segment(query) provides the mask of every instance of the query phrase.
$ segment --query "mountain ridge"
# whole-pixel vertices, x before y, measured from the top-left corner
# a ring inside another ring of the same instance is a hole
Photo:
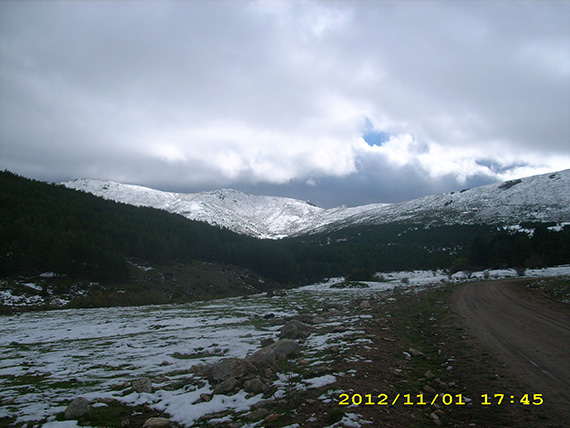
[[[84,191],[108,199],[133,205],[157,208],[181,215],[192,220],[204,221],[215,226],[224,227],[241,234],[267,239],[275,239],[336,230],[355,225],[398,223],[419,223],[439,225],[484,223],[489,224],[504,224],[526,222],[570,222],[570,169],[458,191],[436,194],[394,204],[377,203],[354,207],[321,208],[304,201],[283,197],[256,195],[231,189],[225,189],[196,193],[182,193],[166,192],[136,185],[88,179],[78,179],[62,183],[66,187]]]

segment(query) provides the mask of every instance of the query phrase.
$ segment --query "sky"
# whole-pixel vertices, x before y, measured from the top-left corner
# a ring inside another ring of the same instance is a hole
[[[56,182],[85,177],[141,185],[167,191],[196,192],[225,188],[307,200],[324,207],[398,201],[570,168],[570,1],[400,1],[107,1],[0,1],[0,167],[30,178]]]

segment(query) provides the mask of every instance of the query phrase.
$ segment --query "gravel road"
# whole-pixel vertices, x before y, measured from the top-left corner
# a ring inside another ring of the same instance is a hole
[[[536,291],[529,290],[520,279],[519,280],[493,281],[467,284],[454,291],[453,304],[455,311],[462,315],[476,337],[491,348],[494,354],[517,376],[528,385],[531,401],[533,394],[542,394],[546,403],[564,420],[570,421],[570,305],[560,303],[544,297]],[[489,391],[489,394],[502,393],[509,396],[509,391]]]

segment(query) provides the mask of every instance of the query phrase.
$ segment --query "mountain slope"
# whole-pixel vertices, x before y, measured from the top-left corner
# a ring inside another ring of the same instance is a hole
[[[570,169],[558,172],[535,176],[461,191],[439,194],[394,204],[374,204],[357,207],[320,208],[303,201],[288,198],[253,195],[229,189],[190,194],[164,192],[139,186],[97,180],[81,179],[63,183],[67,187],[92,193],[105,198],[134,205],[152,207],[183,215],[189,219],[203,221],[244,234],[261,238],[278,238],[338,229],[353,225],[397,223],[418,223],[443,225],[484,223],[488,224],[515,223],[527,221],[548,221],[561,222],[570,221]]]
[[[526,222],[570,222],[570,169],[558,172],[535,176],[463,190],[459,192],[450,192],[428,196],[413,200],[389,205],[371,205],[355,208],[353,212],[340,219],[329,223],[310,232],[327,229],[335,230],[349,225],[362,224],[417,223],[439,225],[466,224],[504,224]]]

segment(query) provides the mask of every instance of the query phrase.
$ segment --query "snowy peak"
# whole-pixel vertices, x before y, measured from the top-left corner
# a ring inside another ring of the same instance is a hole
[[[570,222],[570,169],[558,172],[520,179],[460,191],[439,194],[394,204],[374,204],[350,208],[344,207],[324,209],[303,201],[289,198],[255,195],[230,189],[226,189],[190,194],[165,192],[140,186],[104,181],[81,179],[63,183],[67,187],[88,192],[114,201],[140,206],[148,206],[179,214],[193,220],[203,221],[251,236],[276,239],[291,236],[339,229],[353,225],[395,223],[417,223],[438,225],[483,223],[492,224],[513,224],[528,221]]]
[[[239,233],[264,238],[281,238],[295,233],[300,230],[317,226],[311,223],[322,214],[325,210],[303,201],[289,198],[254,195],[231,189],[226,189],[190,194],[165,192],[134,185],[121,184],[109,181],[102,181],[86,179],[80,179],[64,183],[66,187],[91,193],[112,200],[138,206],[148,206],[179,214],[193,220],[204,221],[217,226],[224,227]]]

